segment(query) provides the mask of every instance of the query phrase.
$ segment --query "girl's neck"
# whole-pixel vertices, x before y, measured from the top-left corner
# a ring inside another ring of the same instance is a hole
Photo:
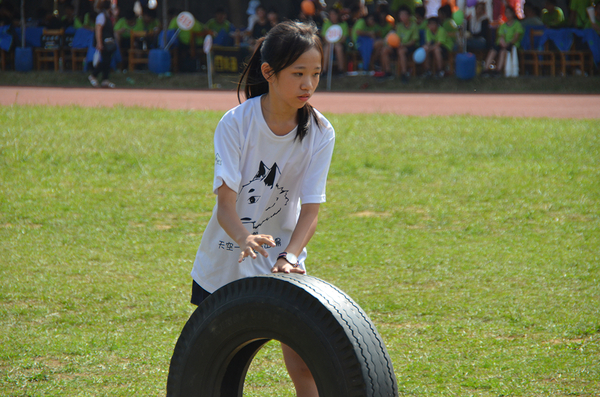
[[[261,107],[264,119],[271,130],[275,135],[282,136],[287,134],[297,126],[297,109],[288,106],[282,101],[277,101],[272,95],[268,94],[261,96]]]

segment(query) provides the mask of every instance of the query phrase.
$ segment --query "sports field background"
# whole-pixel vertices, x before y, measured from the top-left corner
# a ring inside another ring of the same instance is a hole
[[[401,395],[486,396],[596,396],[600,388],[600,218],[600,139],[596,120],[458,116],[421,118],[391,115],[327,114],[338,135],[328,186],[328,202],[322,206],[318,230],[309,246],[311,275],[330,281],[354,298],[376,322],[393,360]],[[38,106],[4,106],[0,110],[0,395],[88,396],[164,395],[169,359],[180,331],[193,309],[188,303],[191,264],[214,202],[212,192],[212,135],[222,112],[185,111],[132,108],[94,108]],[[272,344],[257,359],[249,376],[248,396],[292,395],[276,346]]]

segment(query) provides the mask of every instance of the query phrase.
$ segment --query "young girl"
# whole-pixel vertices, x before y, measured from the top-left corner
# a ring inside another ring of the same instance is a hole
[[[325,186],[334,144],[334,130],[328,121],[307,102],[318,86],[323,60],[323,49],[316,27],[298,22],[284,22],[273,27],[265,37],[258,40],[256,49],[241,77],[240,84],[245,86],[246,101],[225,114],[217,126],[215,134],[215,165],[213,190],[217,195],[217,202],[199,248],[191,274],[193,278],[192,301],[196,305],[221,286],[238,279],[273,272],[305,274],[306,246],[315,231],[320,203],[325,202]],[[289,347],[282,345],[285,363],[299,396],[317,396],[318,392],[311,374],[303,360]]]

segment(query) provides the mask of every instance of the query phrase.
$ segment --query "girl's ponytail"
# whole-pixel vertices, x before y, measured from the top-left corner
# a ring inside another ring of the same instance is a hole
[[[239,104],[241,103],[240,92],[243,84],[246,99],[253,98],[268,93],[269,89],[268,83],[264,77],[261,68],[262,63],[261,51],[265,38],[263,37],[257,41],[255,50],[242,73],[238,85],[237,92]]]

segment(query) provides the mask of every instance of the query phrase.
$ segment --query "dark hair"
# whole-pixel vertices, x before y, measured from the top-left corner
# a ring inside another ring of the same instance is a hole
[[[436,23],[434,24],[439,25],[440,21],[439,23],[439,18],[437,17],[430,17],[428,20],[428,24],[432,23]]]
[[[452,10],[450,6],[450,5],[447,4],[439,8],[438,13],[438,15],[442,15],[446,18],[450,18],[452,15]]]
[[[137,17],[133,9],[127,9],[124,13],[124,17],[127,21],[128,20],[136,19]]]
[[[237,91],[239,103],[241,103],[240,93],[243,84],[246,99],[257,97],[269,92],[269,84],[263,75],[261,65],[267,62],[275,76],[280,72],[294,63],[302,54],[313,48],[317,49],[321,55],[321,66],[323,66],[323,48],[316,25],[298,22],[286,21],[274,26],[265,37],[259,39],[253,54],[241,75]],[[307,133],[311,115],[318,126],[318,122],[314,108],[307,102],[302,108],[298,109],[298,127],[296,136],[301,142]]]
[[[514,8],[510,6],[507,5],[505,8],[505,15],[507,10],[508,11],[510,10],[513,16],[516,17],[516,12]]]
[[[110,9],[111,7],[111,2],[109,0],[105,0],[100,3],[98,8],[101,10],[105,11]]]
[[[402,5],[398,10],[398,15],[402,12],[406,12],[410,15],[412,15],[412,13],[409,7]]]
[[[557,5],[557,4],[556,0],[546,0],[547,5],[549,3],[555,6]]]
[[[420,16],[424,18],[426,13],[426,10],[424,6],[419,6],[415,8],[415,15]]]

